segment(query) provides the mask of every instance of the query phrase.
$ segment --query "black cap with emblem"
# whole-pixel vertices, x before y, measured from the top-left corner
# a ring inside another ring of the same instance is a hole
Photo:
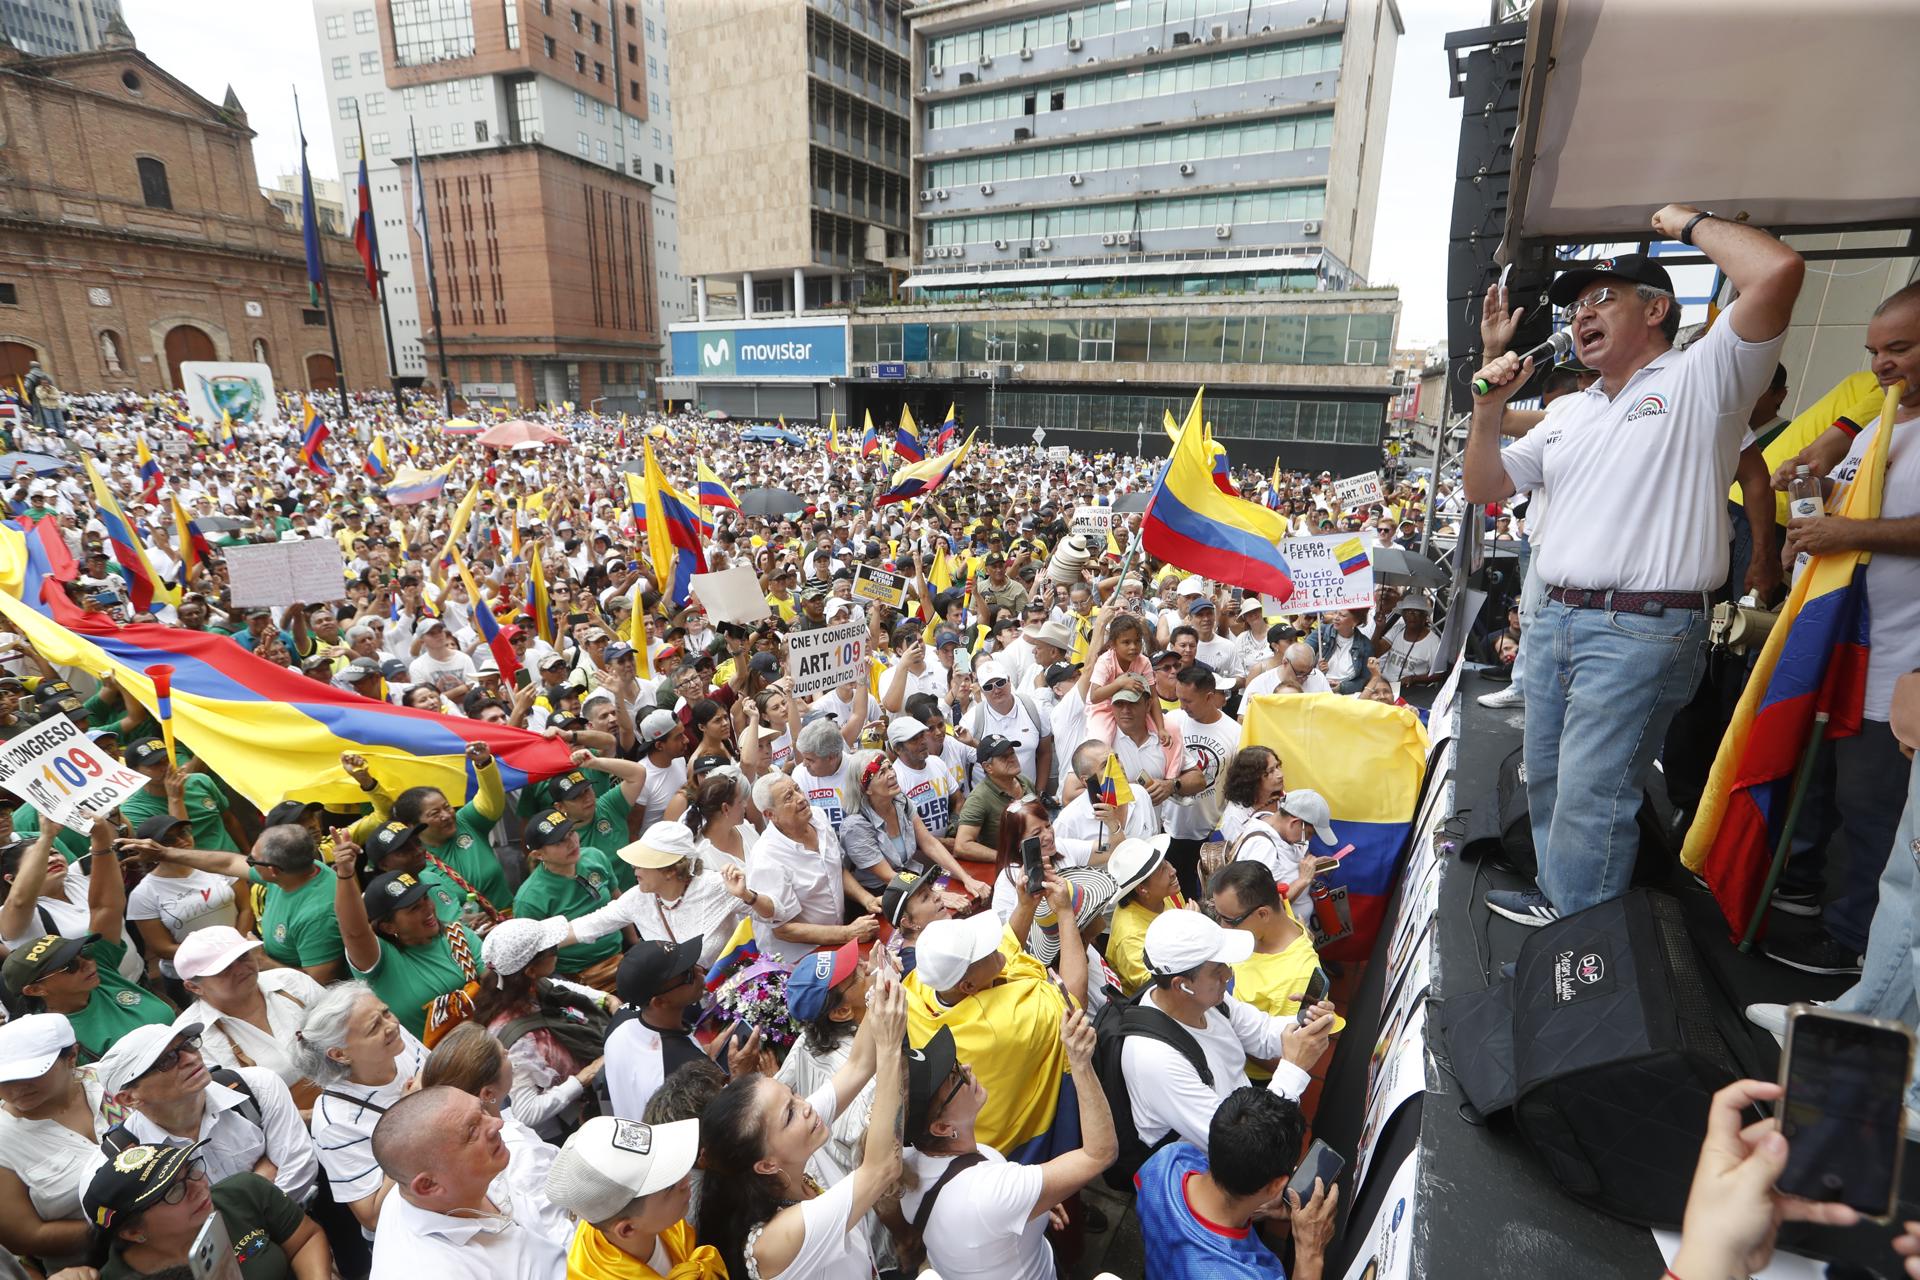
[[[89,1225],[109,1234],[117,1222],[159,1203],[173,1184],[184,1174],[206,1143],[198,1142],[184,1146],[138,1144],[124,1148],[100,1165],[87,1184],[82,1197],[82,1209]]]
[[[418,902],[428,893],[429,886],[418,880],[409,872],[388,872],[375,877],[369,882],[363,894],[363,900],[370,923],[377,923]]]
[[[905,1127],[905,1136],[908,1143],[916,1143],[925,1136],[935,1098],[958,1065],[956,1045],[951,1030],[943,1025],[922,1047],[909,1049],[907,1054],[908,1088]]]
[[[1659,289],[1671,295],[1675,290],[1669,273],[1652,258],[1639,254],[1623,254],[1615,256],[1574,263],[1554,280],[1548,290],[1549,301],[1556,306],[1569,306],[1591,282],[1602,277],[1614,277]]]

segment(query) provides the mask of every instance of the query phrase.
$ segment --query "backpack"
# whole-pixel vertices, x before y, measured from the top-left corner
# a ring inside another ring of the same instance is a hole
[[[1042,715],[1037,706],[1027,694],[1016,690],[1015,695],[1017,703],[1025,712],[1041,740],[1051,737],[1051,719]],[[983,733],[985,701],[983,697],[968,711],[965,726],[968,733],[977,743]],[[1059,764],[1058,743],[1055,755],[1049,766],[1049,778],[1032,780],[1037,794],[1044,796],[1053,794],[1056,787]],[[973,770],[980,776],[985,776],[976,763]],[[978,782],[978,776],[969,781]]]
[[[241,1094],[242,1100],[234,1110],[242,1118],[265,1134],[263,1114],[256,1096],[240,1074],[233,1069],[225,1067],[213,1067],[208,1071],[212,1081]],[[132,1134],[124,1124],[115,1124],[101,1135],[100,1146],[105,1155],[114,1156],[130,1147],[141,1144],[143,1140]]]
[[[1130,1000],[1110,1000],[1095,1019],[1097,1041],[1093,1057],[1093,1070],[1111,1111],[1118,1144],[1118,1157],[1102,1176],[1115,1191],[1130,1192],[1135,1173],[1157,1148],[1179,1138],[1172,1130],[1150,1146],[1139,1136],[1121,1063],[1125,1038],[1138,1035],[1167,1045],[1178,1051],[1210,1089],[1214,1081],[1202,1047],[1189,1031],[1177,1021],[1143,999],[1150,986]]]

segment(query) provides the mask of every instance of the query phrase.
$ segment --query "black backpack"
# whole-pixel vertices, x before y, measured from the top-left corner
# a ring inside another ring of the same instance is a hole
[[[1118,1158],[1103,1174],[1108,1185],[1119,1192],[1131,1192],[1136,1171],[1157,1148],[1179,1138],[1173,1130],[1150,1146],[1138,1134],[1122,1067],[1124,1040],[1138,1035],[1168,1045],[1180,1053],[1209,1088],[1213,1085],[1212,1073],[1200,1044],[1184,1026],[1142,998],[1150,985],[1132,1000],[1112,999],[1103,1008],[1095,1020],[1097,1040],[1092,1067],[1110,1107],[1118,1144]]]
[[[251,1088],[236,1070],[225,1067],[213,1067],[208,1071],[212,1080],[242,1095],[242,1102],[234,1109],[237,1114],[264,1134],[263,1114],[257,1098]],[[143,1142],[122,1124],[116,1124],[102,1134],[100,1145],[105,1155],[112,1156]]]

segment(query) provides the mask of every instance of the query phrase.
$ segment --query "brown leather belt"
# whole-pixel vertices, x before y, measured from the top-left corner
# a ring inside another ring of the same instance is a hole
[[[1585,608],[1657,616],[1669,609],[1706,611],[1710,608],[1707,592],[1630,591],[1549,587],[1547,597],[1572,608]]]

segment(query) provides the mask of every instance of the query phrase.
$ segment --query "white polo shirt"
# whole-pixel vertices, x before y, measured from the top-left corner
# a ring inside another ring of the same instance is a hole
[[[1876,552],[1869,561],[1864,579],[1871,628],[1864,709],[1866,719],[1889,721],[1893,688],[1900,676],[1920,666],[1920,557]],[[1884,520],[1911,518],[1920,512],[1920,419],[1897,423],[1891,440],[1880,517]],[[1879,428],[1877,422],[1857,434],[1844,461],[1831,473],[1836,483],[1851,483]],[[1839,511],[1838,496],[1829,509]]]
[[[1550,501],[1555,526],[1583,531],[1577,536],[1547,538],[1535,551],[1542,580],[1551,586],[1642,591],[1708,591],[1728,576],[1730,534],[1726,499],[1753,404],[1770,382],[1785,335],[1757,344],[1741,340],[1732,328],[1737,301],[1686,352],[1664,352],[1632,376],[1619,394],[1610,400],[1599,385],[1555,399],[1541,426],[1502,451],[1501,458],[1515,490],[1533,490]]]
[[[786,941],[775,936],[776,927],[796,921],[809,924],[840,925],[845,905],[845,888],[841,877],[842,855],[839,841],[822,810],[815,808],[810,811],[818,850],[811,849],[771,826],[757,840],[747,885],[757,894],[765,894],[775,906],[773,919],[752,915],[756,943],[761,953],[789,965],[815,950],[815,944]]]
[[[397,1189],[382,1200],[372,1255],[371,1280],[416,1280],[429,1276],[458,1276],[471,1279],[523,1280],[539,1277],[561,1278],[566,1272],[567,1249],[542,1233],[533,1214],[516,1202],[498,1203],[501,1216],[461,1217],[446,1215],[411,1204]],[[497,1180],[490,1192],[491,1199],[500,1185]]]

